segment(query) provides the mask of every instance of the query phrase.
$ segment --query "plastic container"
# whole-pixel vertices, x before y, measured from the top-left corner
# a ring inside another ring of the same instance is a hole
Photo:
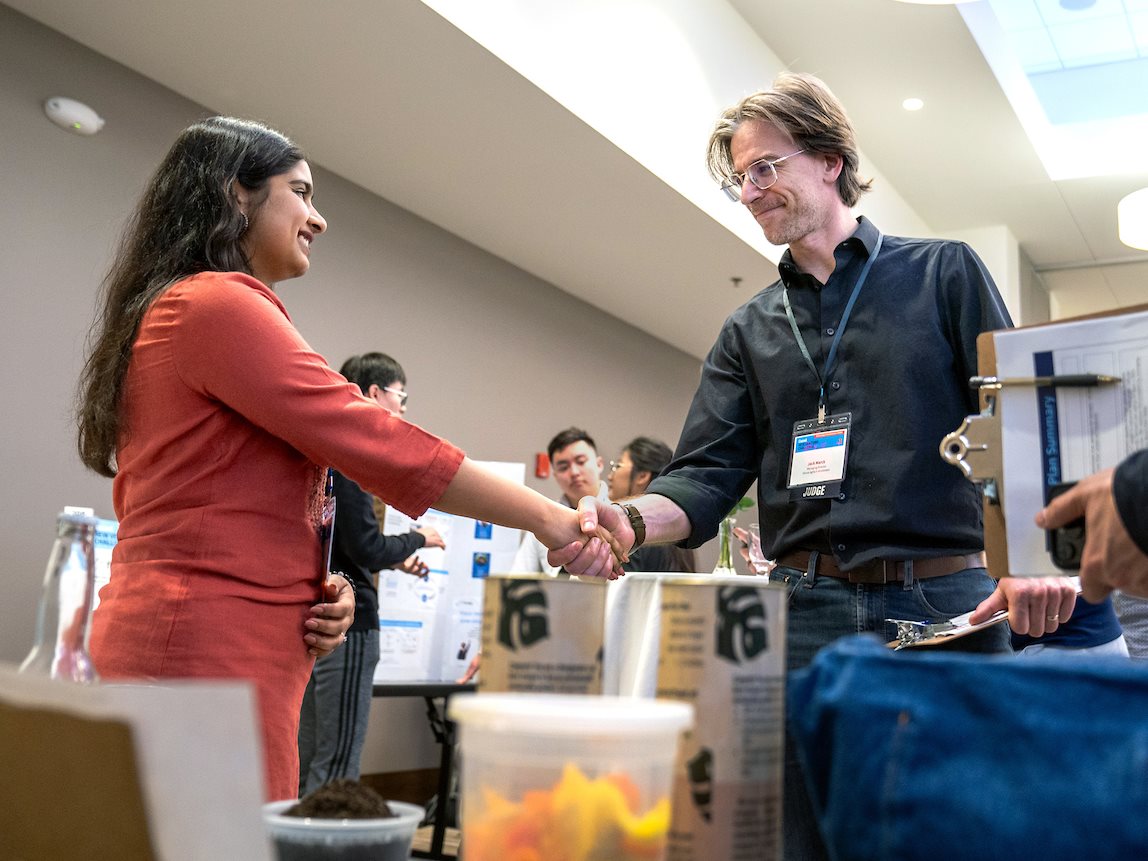
[[[411,845],[416,830],[424,814],[423,807],[396,801],[386,802],[396,816],[383,819],[325,819],[282,815],[296,801],[286,800],[264,804],[263,811],[265,827],[274,844],[279,861],[407,861],[411,856]]]
[[[509,857],[589,859],[606,858],[616,861],[663,859],[669,826],[673,769],[681,731],[693,725],[693,707],[687,703],[620,697],[518,693],[482,693],[451,698],[448,716],[458,723],[462,782],[462,847],[467,861],[502,861]]]

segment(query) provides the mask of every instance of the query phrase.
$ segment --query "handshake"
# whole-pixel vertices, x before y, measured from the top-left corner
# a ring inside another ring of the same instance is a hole
[[[563,508],[562,520],[553,534],[538,534],[539,539],[550,549],[547,555],[549,564],[561,567],[570,574],[581,577],[614,580],[624,575],[623,564],[628,561],[631,553],[645,541],[644,515],[650,509],[644,505],[641,513],[630,503],[609,503],[591,496],[581,498],[577,510]],[[664,498],[642,497],[643,504],[654,499],[674,505]]]

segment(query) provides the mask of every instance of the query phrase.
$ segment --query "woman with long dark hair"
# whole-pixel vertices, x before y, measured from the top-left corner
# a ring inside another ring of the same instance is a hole
[[[297,727],[301,698],[315,660],[343,642],[355,601],[348,581],[328,576],[319,538],[327,468],[332,467],[412,517],[430,507],[533,531],[562,558],[574,556],[580,536],[575,512],[474,465],[458,448],[393,415],[328,367],[295,330],[273,286],[308,271],[311,242],[327,228],[314,203],[311,171],[300,150],[284,136],[258,123],[218,117],[197,123],[181,133],[144,192],[104,286],[101,308],[82,380],[78,413],[80,454],[87,467],[114,479],[113,500],[120,527],[110,577],[92,621],[91,651],[103,678],[238,678],[254,682],[262,727],[268,798],[294,798],[298,788]],[[596,537],[597,574],[616,576],[609,545]]]
[[[668,445],[660,440],[645,436],[638,436],[629,442],[622,450],[617,460],[611,462],[607,480],[611,502],[628,499],[642,494],[653,479],[658,476],[672,458],[672,452]],[[694,572],[698,569],[694,550],[671,545],[647,545],[632,553],[625,566],[625,571]]]

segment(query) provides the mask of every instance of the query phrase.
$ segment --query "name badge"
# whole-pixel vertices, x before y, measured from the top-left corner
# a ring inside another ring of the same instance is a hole
[[[794,426],[788,486],[790,502],[827,499],[838,496],[846,470],[849,436],[851,424],[851,412],[827,416],[822,423],[815,418],[795,422]]]

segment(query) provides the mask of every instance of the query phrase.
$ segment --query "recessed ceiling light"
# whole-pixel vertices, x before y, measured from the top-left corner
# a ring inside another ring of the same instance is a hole
[[[1138,249],[1148,250],[1148,187],[1131,193],[1120,200],[1118,204],[1118,232],[1120,240],[1127,246]]]
[[[919,111],[924,107],[924,103],[922,99],[913,97],[904,100],[902,104],[903,109],[907,111]]]

